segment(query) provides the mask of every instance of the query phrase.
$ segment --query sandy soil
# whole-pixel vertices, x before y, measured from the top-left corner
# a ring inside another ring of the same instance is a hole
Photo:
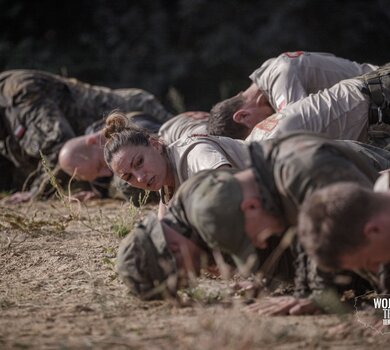
[[[317,348],[327,349],[386,348],[390,335],[378,335],[363,327],[353,314],[343,317],[332,315],[289,317],[262,317],[244,312],[240,298],[222,297],[230,281],[201,279],[198,288],[198,297],[192,296],[190,306],[183,307],[172,301],[154,302],[142,302],[128,294],[124,285],[117,278],[114,268],[117,247],[120,240],[117,233],[123,225],[131,226],[134,217],[143,214],[139,211],[131,211],[119,201],[97,201],[89,203],[87,207],[65,206],[60,202],[51,201],[0,208],[0,349],[203,349],[280,349]]]

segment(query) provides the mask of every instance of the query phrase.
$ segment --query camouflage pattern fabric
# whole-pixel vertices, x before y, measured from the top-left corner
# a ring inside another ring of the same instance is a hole
[[[352,141],[336,141],[305,133],[294,133],[279,139],[258,143],[251,143],[250,150],[252,163],[261,194],[265,193],[266,199],[272,199],[262,202],[265,208],[275,209],[285,217],[291,225],[295,225],[299,207],[305,197],[317,189],[338,181],[352,181],[371,188],[378,176],[378,171],[386,169],[390,166],[390,153],[382,149]],[[296,257],[296,286],[297,294],[301,296],[306,293],[323,290],[326,286],[340,291],[340,286],[335,284],[335,274],[328,275],[318,270],[314,263],[307,257],[298,241],[293,247]],[[352,281],[341,289],[356,288],[360,285],[363,289],[368,286],[366,282],[354,273]]]
[[[70,79],[39,71],[25,70],[4,71],[0,76],[0,108],[2,129],[1,140],[4,144],[1,155],[11,160],[15,167],[25,169],[26,176],[37,168],[37,175],[31,187],[36,188],[42,181],[39,175],[43,173],[40,163],[40,151],[44,154],[50,166],[54,167],[60,148],[65,141],[76,136],[84,134],[88,125],[101,118],[113,110],[118,109],[124,112],[135,111],[143,111],[152,115],[162,123],[171,116],[155,98],[148,92],[138,89],[121,89],[113,90],[108,88],[89,85],[74,79]]]
[[[150,212],[142,222],[138,223],[135,227],[125,238],[120,245],[117,257],[117,269],[118,273],[124,282],[129,286],[133,293],[145,300],[158,299],[171,295],[175,293],[177,284],[176,267],[175,259],[168,249],[162,227],[155,213]]]
[[[267,210],[280,212],[289,220],[290,224],[295,225],[299,206],[307,195],[317,189],[338,181],[350,181],[357,182],[367,187],[371,187],[379,175],[377,173],[390,167],[390,152],[368,145],[353,141],[334,140],[308,133],[293,133],[278,139],[261,142],[255,142],[250,145],[251,162],[255,172],[260,191],[271,204],[263,199],[263,205]]]
[[[370,97],[371,104],[370,102],[369,118],[370,124],[379,123],[379,124],[384,123],[390,124],[390,63],[388,63],[371,72],[367,73],[359,78],[364,81],[365,85],[365,91]]]
[[[215,239],[210,239],[202,233],[202,228],[207,220],[206,225],[213,225],[215,231],[225,237],[225,241],[229,240],[240,243],[245,251],[256,254],[256,261],[252,267],[252,272],[256,273],[260,271],[270,255],[279,243],[280,239],[276,237],[271,238],[266,249],[259,250],[252,246],[245,234],[242,230],[227,230],[226,216],[221,217],[208,215],[207,218],[203,214],[209,210],[214,211],[223,209],[225,213],[227,203],[226,197],[222,198],[216,195],[213,189],[215,182],[215,176],[226,174],[232,174],[238,171],[233,169],[220,169],[218,170],[207,170],[201,171],[181,185],[173,197],[163,220],[168,225],[187,238],[191,240],[205,251],[209,253],[209,259],[212,259],[212,250],[216,247],[222,250],[225,262],[231,265],[240,264],[240,261],[232,259],[231,251],[220,246],[217,247]],[[272,282],[275,278],[287,281],[291,281],[294,274],[291,253],[287,251],[281,258],[271,273],[266,275],[267,282]],[[209,189],[208,193],[204,193],[205,186]],[[231,200],[231,191],[226,191]],[[237,218],[237,212],[234,217]],[[202,208],[205,210],[198,210]]]

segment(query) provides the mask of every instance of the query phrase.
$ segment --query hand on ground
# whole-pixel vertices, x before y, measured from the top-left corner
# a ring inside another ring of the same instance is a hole
[[[4,204],[16,204],[24,202],[26,202],[32,199],[32,193],[30,192],[17,192],[5,198],[1,201]]]
[[[322,312],[310,299],[300,299],[289,296],[285,297],[269,297],[262,300],[256,303],[250,305],[245,308],[247,312],[252,312],[256,313],[260,315],[275,316],[280,315],[300,315],[317,314]]]
[[[89,200],[101,198],[100,194],[96,193],[92,191],[82,191],[72,194],[72,198],[76,199],[83,202]]]

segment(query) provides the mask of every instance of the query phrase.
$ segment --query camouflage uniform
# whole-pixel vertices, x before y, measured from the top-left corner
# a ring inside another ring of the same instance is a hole
[[[251,160],[255,173],[264,208],[275,215],[283,216],[290,225],[295,225],[299,208],[305,197],[317,189],[339,181],[352,181],[371,188],[378,176],[378,171],[384,170],[390,167],[390,152],[368,145],[352,141],[336,141],[309,134],[289,134],[283,138],[257,143],[251,143],[250,148]],[[328,274],[318,270],[315,265],[307,256],[298,242],[294,243],[294,252],[297,256],[296,267],[296,292],[298,296],[323,290],[327,286],[334,286],[335,274]],[[355,274],[347,272],[342,275],[348,275],[352,282],[347,287],[362,293],[369,287],[368,283]],[[346,286],[336,286],[338,290],[345,290]]]
[[[29,186],[33,191],[43,181],[39,175],[43,173],[40,158],[40,151],[47,159],[50,166],[55,166],[60,148],[65,141],[76,136],[84,134],[87,126],[106,115],[114,109],[118,109],[124,112],[131,111],[142,111],[153,116],[162,123],[171,116],[156,99],[148,92],[138,89],[118,89],[114,90],[104,87],[93,86],[78,81],[39,71],[23,70],[5,71],[0,74],[0,111],[1,115],[0,150],[2,156],[12,161],[15,167],[22,169],[25,177],[36,170],[35,181]]]
[[[307,194],[318,188],[337,181],[355,181],[370,187],[378,176],[377,171],[389,167],[390,153],[370,146],[348,141],[334,141],[310,134],[293,134],[280,139],[261,143],[250,144],[251,157],[264,208],[275,215],[284,216],[290,225],[295,225],[298,207]],[[189,239],[211,255],[211,249],[218,248],[231,255],[234,261],[239,264],[241,260],[255,254],[256,260],[252,271],[258,270],[267,259],[279,243],[279,237],[269,241],[267,250],[255,250],[245,233],[245,221],[240,207],[242,200],[242,191],[237,180],[230,181],[237,169],[203,170],[182,184],[174,196],[163,221],[177,232]],[[324,289],[330,286],[334,287],[334,276],[320,272],[301,250],[301,246],[296,241],[291,250],[285,251],[278,263],[266,276],[269,280],[277,276],[285,280],[289,278],[293,269],[293,257],[296,261],[296,277],[297,295],[301,296],[308,292]],[[149,251],[140,244],[137,250],[129,250],[125,247],[132,247],[133,238],[127,238],[127,243],[123,242],[121,251],[126,252],[127,259],[120,258],[119,261],[133,261],[126,265],[121,263],[123,275],[137,276],[138,284],[132,286],[133,290],[143,286],[154,269],[145,262],[148,256],[156,256],[155,252]],[[347,287],[363,292],[370,287],[367,281],[351,273],[353,280]],[[146,220],[144,224],[144,232],[160,231],[161,224],[155,221]],[[159,274],[154,277],[158,284],[168,279],[167,274],[160,270]],[[147,283],[149,290],[156,284]],[[133,277],[130,283],[134,284]]]
[[[316,189],[340,181],[350,181],[357,182],[363,186],[371,187],[378,176],[379,171],[390,167],[390,152],[353,141],[336,141],[312,134],[304,133],[287,134],[284,138],[252,143],[249,147],[252,167],[259,190],[258,194],[264,210],[285,222],[293,229],[296,223],[298,210],[305,197]],[[192,202],[191,206],[185,209],[192,225],[209,245],[218,247],[233,256],[235,260],[246,261],[249,249],[236,237],[245,235],[245,219],[241,207],[243,196],[241,186],[236,178],[231,174],[217,170],[212,172],[199,183],[189,198]],[[347,273],[348,277],[352,278],[348,286],[340,286],[333,281],[336,275],[320,272],[306,255],[296,240],[291,247],[290,252],[295,259],[296,295],[303,296],[308,293],[322,291],[326,288],[342,290],[353,288],[358,292],[363,292],[372,285],[355,274]]]
[[[207,193],[203,193],[199,188],[205,178],[209,177],[212,171],[206,170],[200,172],[183,183],[176,192],[170,203],[166,213],[162,220],[176,231],[192,241],[209,254],[209,261],[213,261],[212,250],[215,248],[220,248],[224,252],[223,248],[212,243],[199,233],[200,226],[196,216],[192,215],[199,196],[207,199]],[[254,255],[256,260],[252,264],[250,268],[252,272],[257,272],[263,267],[268,258],[280,241],[279,237],[272,237],[267,248],[262,250],[256,249],[251,245],[245,233],[235,229],[235,237],[228,237],[230,244],[243,247],[246,256]],[[292,259],[290,252],[285,252],[272,272],[266,275],[267,282],[271,282],[278,280],[291,281],[293,276]],[[231,265],[236,265],[241,268],[239,261],[231,258],[228,254],[224,254],[225,262]],[[221,207],[227,208],[229,200],[233,193],[227,191],[226,198],[220,201]],[[209,225],[215,225],[222,228],[222,222],[213,222],[213,213],[207,213],[203,218],[210,214],[212,220],[207,220]],[[237,172],[237,169],[226,170],[226,169],[222,172],[232,173]],[[240,221],[235,220],[238,226],[244,226]],[[218,184],[213,184],[210,186],[218,186]],[[191,195],[195,192],[195,196]]]
[[[196,222],[193,222],[191,216],[193,200],[191,195],[195,190],[211,172],[207,170],[199,173],[185,182],[175,194],[168,210],[163,219],[159,221],[154,213],[150,212],[142,221],[137,224],[130,234],[121,242],[117,259],[117,271],[120,276],[134,294],[144,299],[154,299],[174,295],[179,287],[186,285],[186,281],[180,278],[176,261],[167,245],[164,233],[163,223],[190,240],[206,253],[208,262],[213,264],[212,246],[208,245],[196,229]],[[292,258],[287,254],[277,266],[275,275],[267,275],[269,281],[276,276],[284,280],[292,279]],[[257,251],[252,248],[251,252],[258,254],[258,264],[255,266],[260,267],[270,253],[278,243],[276,238],[267,250]],[[248,238],[244,235],[237,237],[236,241],[248,245]],[[230,257],[226,255],[224,260],[229,264],[234,264]]]
[[[163,229],[155,214],[150,212],[143,221],[136,224],[134,229],[123,240],[120,245],[117,258],[117,270],[122,280],[126,283],[133,293],[145,300],[158,299],[175,293],[178,286],[177,266],[174,258],[167,246]]]

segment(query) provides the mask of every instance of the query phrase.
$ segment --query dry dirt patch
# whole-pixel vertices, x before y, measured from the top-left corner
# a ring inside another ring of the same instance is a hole
[[[120,201],[93,201],[86,207],[65,208],[60,202],[42,202],[1,208],[0,225],[0,349],[207,349],[237,349],[280,348],[284,349],[309,348],[363,348],[368,347],[385,348],[389,337],[371,335],[357,323],[353,315],[342,318],[334,316],[278,317],[261,317],[243,312],[240,300],[223,300],[223,291],[228,287],[229,281],[201,279],[199,286],[200,290],[221,292],[219,298],[214,297],[214,303],[208,305],[195,299],[191,306],[181,307],[172,301],[156,302],[142,302],[128,294],[123,284],[118,280],[114,270],[114,263],[119,240],[117,227],[132,222],[122,216],[132,215]],[[143,214],[137,211],[136,216]]]

